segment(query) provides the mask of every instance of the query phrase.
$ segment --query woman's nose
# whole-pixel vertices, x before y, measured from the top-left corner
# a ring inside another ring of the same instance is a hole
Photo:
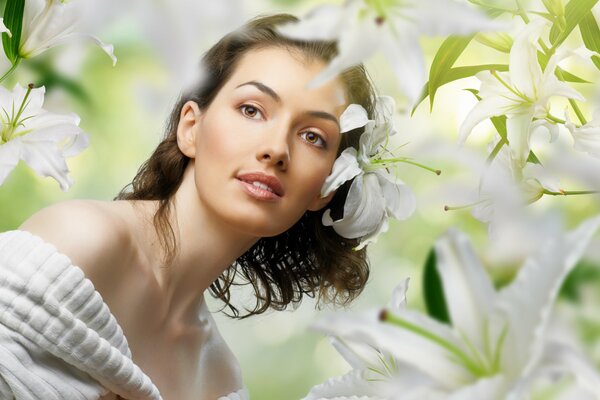
[[[287,169],[290,158],[290,151],[288,141],[288,135],[280,131],[276,133],[273,132],[269,133],[269,137],[259,149],[256,156],[258,161],[272,165],[273,165],[283,170]]]

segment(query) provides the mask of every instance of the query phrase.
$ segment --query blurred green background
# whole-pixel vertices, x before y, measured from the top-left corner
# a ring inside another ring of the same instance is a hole
[[[81,126],[90,136],[90,147],[68,161],[75,184],[68,193],[62,193],[55,181],[38,177],[21,162],[0,188],[0,230],[15,229],[34,212],[53,203],[76,198],[110,200],[133,178],[137,169],[158,143],[170,109],[186,82],[194,79],[193,72],[201,54],[222,35],[255,15],[288,11],[299,16],[322,1],[277,0],[247,1],[133,1],[125,3],[114,1],[76,0],[82,3],[82,22],[79,29],[95,34],[114,46],[118,62],[115,68],[101,50],[92,45],[70,44],[53,49],[40,57],[25,63],[6,85],[34,83],[48,88],[45,108],[57,112],[76,112],[81,118]],[[501,284],[511,278],[520,262],[518,257],[501,257],[487,238],[486,227],[465,211],[444,212],[443,205],[464,202],[466,192],[476,187],[478,170],[486,143],[491,137],[489,124],[481,127],[460,157],[455,157],[458,126],[473,104],[472,96],[460,89],[477,86],[477,80],[467,80],[445,86],[439,91],[433,113],[423,104],[411,119],[398,117],[398,144],[408,143],[402,150],[425,164],[444,170],[441,177],[407,165],[399,177],[416,191],[418,210],[408,221],[391,221],[390,231],[369,248],[372,269],[370,281],[363,294],[352,306],[353,311],[385,306],[394,287],[405,277],[410,277],[409,306],[422,308],[421,271],[428,252],[436,238],[451,226],[468,232],[495,281]],[[245,381],[253,399],[276,400],[298,399],[307,394],[311,387],[348,370],[347,366],[330,346],[327,339],[309,329],[310,322],[333,309],[327,305],[316,311],[313,299],[306,299],[297,310],[272,312],[242,321],[232,320],[220,314],[215,315],[224,336],[241,362]],[[600,303],[600,274],[596,266],[600,255],[592,249],[586,262],[568,280],[554,324],[566,330],[600,367],[600,317],[593,311]],[[573,198],[548,198],[534,204],[538,212],[557,212],[568,227],[598,212],[598,196]],[[376,55],[366,64],[381,93],[394,95],[402,108],[403,99],[386,64]],[[459,61],[464,63],[484,58],[491,63],[508,57],[475,44]],[[422,40],[429,63],[442,39]],[[565,178],[575,191],[583,183]],[[249,294],[241,289],[236,295],[242,302]],[[591,88],[581,85],[576,88],[591,96]],[[218,310],[221,304],[211,298],[211,309]]]

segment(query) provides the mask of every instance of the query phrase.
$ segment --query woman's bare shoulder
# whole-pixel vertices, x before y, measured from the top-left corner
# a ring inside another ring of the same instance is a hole
[[[89,279],[96,285],[101,285],[108,280],[114,280],[114,273],[119,266],[130,257],[132,252],[131,235],[126,221],[110,202],[86,200],[70,200],[46,207],[33,215],[20,226],[19,230],[27,231],[41,238],[45,241],[55,246],[59,252],[69,257],[73,264],[81,268]]]

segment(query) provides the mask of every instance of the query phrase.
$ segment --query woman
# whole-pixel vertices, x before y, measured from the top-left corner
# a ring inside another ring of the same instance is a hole
[[[171,114],[166,136],[132,182],[113,202],[71,201],[47,207],[27,220],[16,230],[0,235],[0,269],[10,271],[0,283],[2,326],[0,333],[0,393],[12,393],[16,398],[131,399],[236,399],[245,397],[238,363],[219,333],[203,299],[206,289],[225,303],[234,317],[245,317],[299,302],[304,294],[344,303],[358,295],[367,280],[368,270],[364,250],[354,251],[358,240],[342,238],[320,222],[326,205],[340,218],[349,182],[323,199],[319,194],[337,156],[348,146],[357,146],[360,129],[341,134],[339,117],[350,103],[358,103],[373,114],[373,90],[362,67],[354,67],[317,89],[306,86],[336,53],[333,42],[296,42],[278,35],[276,26],[295,21],[294,16],[278,15],[256,19],[220,41],[203,56],[205,82],[182,96]],[[229,290],[237,274],[256,291],[256,306],[243,316],[231,301]],[[28,374],[26,379],[19,378],[19,371]]]

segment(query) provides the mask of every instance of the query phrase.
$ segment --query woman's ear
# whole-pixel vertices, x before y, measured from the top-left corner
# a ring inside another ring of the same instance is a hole
[[[192,101],[187,101],[182,107],[177,129],[177,143],[180,150],[183,154],[190,158],[195,158],[195,147],[197,126],[196,125],[201,115],[201,112],[196,102]]]
[[[317,211],[321,209],[327,205],[331,200],[335,194],[336,190],[324,197],[321,197],[319,193],[316,198],[312,201],[308,208],[309,211]]]

